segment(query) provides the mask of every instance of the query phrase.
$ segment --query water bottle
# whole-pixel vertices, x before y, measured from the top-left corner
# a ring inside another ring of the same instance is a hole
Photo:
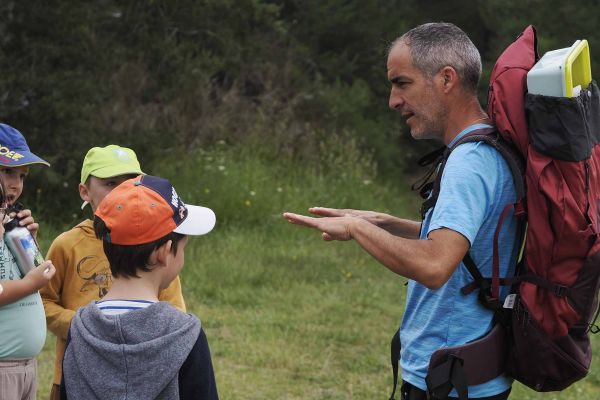
[[[4,225],[5,232],[4,236],[4,240],[8,248],[14,257],[23,276],[24,276],[31,270],[44,262],[44,259],[37,243],[35,239],[27,228],[19,225],[19,219],[15,217]]]

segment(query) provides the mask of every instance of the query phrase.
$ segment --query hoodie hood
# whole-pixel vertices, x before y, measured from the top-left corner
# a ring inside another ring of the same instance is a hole
[[[92,237],[92,238],[96,239],[96,238],[93,225],[93,220],[89,219],[86,219],[74,227],[74,229],[78,229],[82,231],[82,233],[86,236]]]
[[[69,398],[136,399],[178,399],[178,371],[189,354],[199,336],[201,327],[199,319],[190,314],[184,314],[165,302],[158,302],[143,309],[131,311],[120,315],[104,315],[93,302],[77,312],[70,329],[71,340],[68,346],[63,363],[65,384]]]

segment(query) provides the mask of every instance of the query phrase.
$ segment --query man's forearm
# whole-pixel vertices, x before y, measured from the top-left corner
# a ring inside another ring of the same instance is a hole
[[[427,238],[422,240],[418,238],[419,224],[412,221],[408,221],[378,213],[355,215],[332,216],[319,218],[310,217],[287,212],[282,215],[291,223],[312,228],[322,232],[323,239],[327,241],[337,240],[342,241],[355,240],[378,261],[397,274],[417,281],[430,288],[434,289],[444,284],[456,268],[468,250],[469,242],[463,235],[450,229],[442,228],[430,232]],[[394,232],[400,233],[411,238],[394,235],[379,225],[381,224]]]
[[[416,221],[400,218],[387,214],[381,214],[378,218],[378,226],[393,235],[409,239],[418,239],[420,234],[421,223]]]
[[[438,288],[446,282],[454,271],[468,249],[468,243],[461,235],[445,230],[440,230],[432,234],[433,238],[423,239],[411,239],[395,236],[378,227],[356,218],[350,226],[350,235],[370,254],[377,260],[392,271],[407,278],[415,280],[432,289]]]

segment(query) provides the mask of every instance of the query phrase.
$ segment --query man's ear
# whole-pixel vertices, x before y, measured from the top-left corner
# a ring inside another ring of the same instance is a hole
[[[453,88],[458,86],[459,82],[459,78],[458,74],[454,68],[450,66],[444,66],[438,73],[439,81],[440,79],[442,89],[444,93],[449,93]]]
[[[162,265],[166,265],[166,263],[168,256],[171,251],[172,244],[172,240],[168,240],[168,241],[159,247],[155,250],[155,255],[157,264]]]

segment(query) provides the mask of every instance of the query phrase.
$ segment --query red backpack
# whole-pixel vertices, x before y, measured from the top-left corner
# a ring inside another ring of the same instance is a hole
[[[518,200],[516,204],[508,204],[505,211],[514,207],[523,234],[517,235],[524,244],[515,277],[498,277],[498,257],[496,236],[494,244],[492,277],[482,277],[467,253],[463,262],[473,276],[473,283],[461,290],[465,296],[478,289],[480,303],[494,311],[496,325],[488,335],[472,343],[438,350],[431,357],[427,382],[429,398],[444,399],[454,386],[461,399],[468,397],[467,386],[483,383],[505,373],[537,391],[555,391],[564,389],[587,374],[591,360],[589,332],[598,333],[600,329],[596,324],[600,278],[599,202],[600,197],[600,93],[594,81],[575,98],[549,97],[527,93],[526,75],[538,60],[536,32],[530,25],[499,57],[492,71],[490,79],[487,111],[496,128],[476,131],[464,137],[452,148],[437,153],[440,165],[436,178],[422,194],[426,195],[425,208],[434,207],[445,161],[455,147],[466,142],[483,141],[497,149],[506,159],[513,174]],[[396,385],[400,344],[397,332],[392,341],[392,365],[394,373],[394,394]],[[511,295],[501,304],[498,294],[500,285],[512,285]],[[504,216],[504,212],[495,230],[499,233]],[[432,161],[432,156],[426,157],[422,160]]]
[[[503,53],[496,62],[490,78],[488,112],[504,140],[514,145],[525,160],[525,181],[528,225],[523,256],[514,290],[517,297],[511,313],[507,373],[537,391],[561,390],[587,375],[591,360],[591,349],[588,333],[600,331],[596,325],[600,276],[599,204],[600,196],[600,96],[595,81],[576,98],[552,97],[527,93],[526,74],[538,58],[535,29],[530,25]]]

